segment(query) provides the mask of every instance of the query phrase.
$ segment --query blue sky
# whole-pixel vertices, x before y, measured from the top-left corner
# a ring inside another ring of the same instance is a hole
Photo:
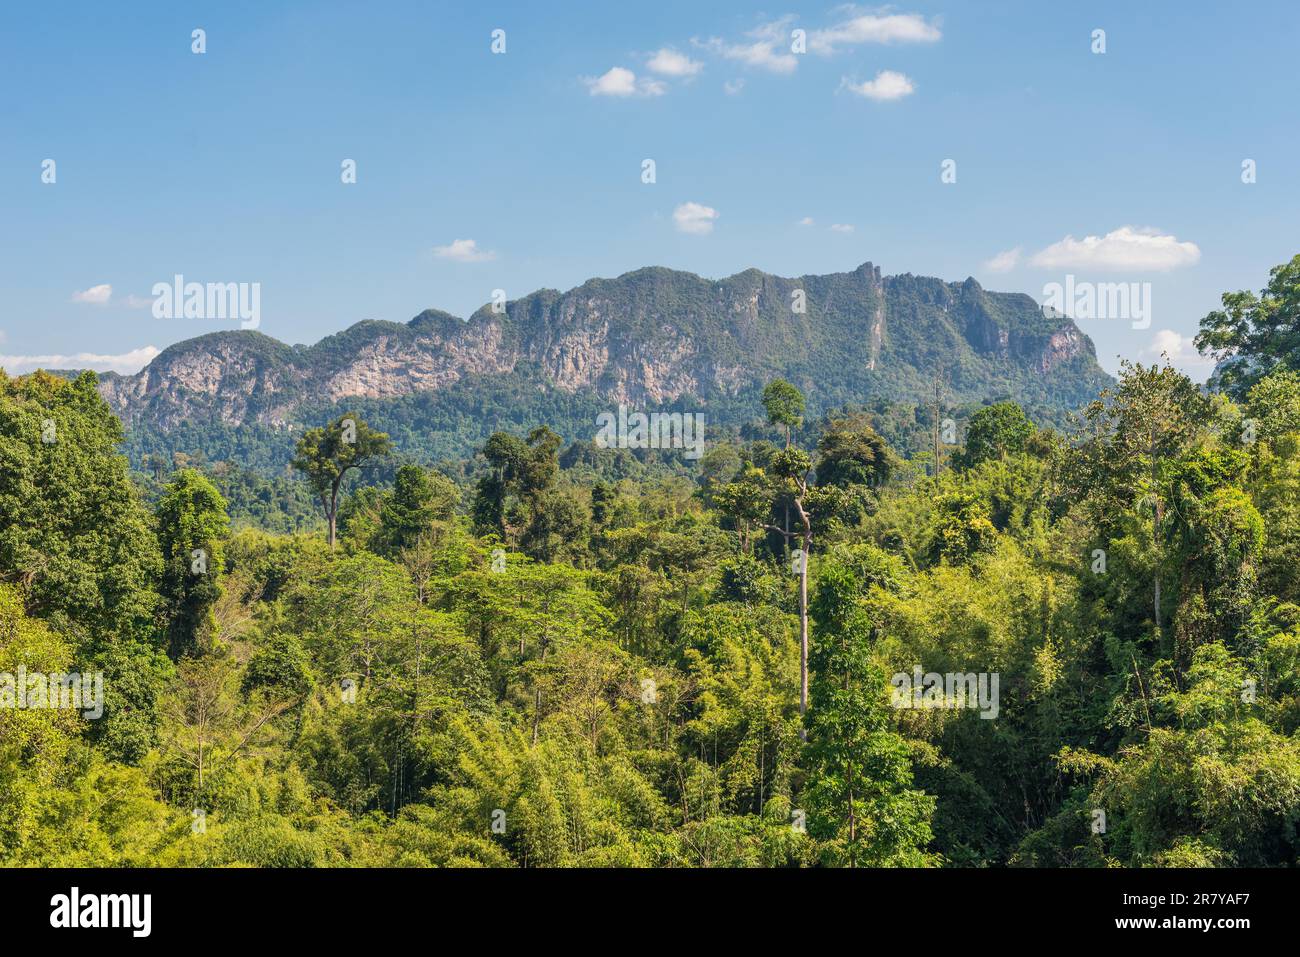
[[[153,350],[236,322],[153,318],[151,286],[181,273],[190,281],[261,283],[261,331],[288,342],[313,342],[362,318],[405,321],[429,306],[466,316],[502,288],[511,297],[658,264],[719,278],[752,266],[783,275],[845,271],[869,259],[889,274],[911,272],[1035,295],[1054,280],[1150,282],[1152,324],[1143,330],[1120,318],[1079,321],[1112,371],[1119,355],[1150,361],[1163,345],[1200,378],[1188,339],[1224,290],[1262,287],[1269,268],[1300,252],[1300,123],[1296,123],[1300,7],[1293,3],[907,3],[893,8],[658,1],[644,4],[226,3],[55,3],[13,5],[0,32],[0,363],[12,371],[91,353],[70,364],[135,369]],[[343,160],[356,160],[357,183],[341,183]],[[206,31],[206,53],[191,52],[193,29]],[[505,30],[506,53],[492,53],[492,30]],[[655,160],[656,183],[641,182],[644,159]],[[1257,182],[1241,182],[1245,159],[1256,161]],[[808,52],[792,53],[792,31],[802,29]],[[941,182],[941,165],[955,160],[956,183]],[[1105,30],[1105,54],[1092,53],[1094,29]],[[42,183],[44,160],[55,160],[56,182]]]

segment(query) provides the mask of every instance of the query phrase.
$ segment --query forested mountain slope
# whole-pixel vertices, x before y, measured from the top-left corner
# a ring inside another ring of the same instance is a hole
[[[465,455],[495,427],[549,424],[573,438],[591,428],[595,414],[621,402],[636,408],[681,408],[704,412],[714,426],[734,428],[758,415],[757,394],[763,383],[779,375],[805,391],[813,412],[887,396],[894,403],[931,401],[937,379],[953,404],[1013,396],[1040,421],[1057,421],[1111,380],[1097,365],[1092,344],[1067,317],[1047,319],[1029,295],[988,292],[971,278],[959,284],[909,275],[887,277],[868,262],[852,272],[785,279],[752,269],[718,281],[664,268],[646,268],[612,279],[593,279],[565,293],[545,289],[505,303],[500,313],[486,305],[465,321],[432,309],[404,324],[366,320],[310,346],[289,346],[254,330],[212,333],[170,346],[136,376],[103,375],[99,389],[129,430],[131,454],[192,452],[202,443],[209,454],[270,443],[273,433],[322,422],[346,407],[359,408],[381,428],[404,431],[408,451],[424,450],[427,458]]]

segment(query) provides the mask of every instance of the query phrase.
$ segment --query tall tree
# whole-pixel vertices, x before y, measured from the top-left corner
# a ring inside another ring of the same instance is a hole
[[[130,480],[126,460],[116,450],[123,437],[121,426],[97,391],[95,374],[87,372],[72,381],[42,372],[12,379],[0,371],[0,580],[21,585],[30,614],[71,623],[98,646],[131,639],[151,642],[156,639],[157,581],[161,562],[147,512]]]
[[[183,469],[174,475],[156,506],[159,542],[163,555],[162,593],[166,609],[169,651],[174,659],[198,651],[212,625],[212,609],[221,593],[219,577],[223,569],[223,542],[229,527],[225,501],[213,485],[200,473],[192,469]]]
[[[807,711],[809,678],[808,673],[809,634],[808,615],[808,562],[813,540],[809,479],[812,465],[807,453],[798,448],[788,448],[778,453],[772,460],[771,471],[777,479],[777,487],[788,501],[794,505],[799,523],[798,537],[802,545],[794,565],[799,581],[800,656],[800,715]],[[781,532],[789,538],[790,531],[769,525],[769,530]]]
[[[531,430],[525,442],[505,432],[492,433],[481,451],[491,470],[479,479],[471,511],[476,524],[482,529],[492,529],[509,541],[537,518],[546,492],[551,488],[558,470],[558,451],[563,439],[544,425]]]
[[[884,439],[861,417],[839,417],[829,420],[818,441],[817,484],[821,486],[831,485],[843,488],[858,486],[877,488],[886,482],[893,469],[895,462]]]
[[[1093,525],[1108,532],[1136,507],[1149,512],[1152,561],[1151,605],[1155,632],[1160,635],[1163,619],[1162,597],[1169,489],[1167,464],[1187,451],[1208,426],[1210,403],[1190,379],[1169,365],[1146,367],[1124,361],[1117,389],[1108,389],[1084,411],[1088,433],[1071,460],[1067,485],[1091,506]]]
[[[986,460],[1004,460],[1008,454],[1024,452],[1036,429],[1016,402],[1006,401],[987,406],[974,413],[969,420],[964,451],[957,457],[957,465],[962,468],[971,468]]]
[[[1213,311],[1202,318],[1195,343],[1199,351],[1221,361],[1210,382],[1239,398],[1246,395],[1255,383],[1277,369],[1300,371],[1300,253],[1287,262],[1276,266],[1270,271],[1269,283],[1258,296],[1248,290],[1225,294],[1221,297],[1222,309]]]
[[[324,509],[327,525],[327,539],[331,550],[335,545],[339,495],[348,473],[389,452],[392,445],[387,434],[372,430],[359,416],[349,413],[324,427],[308,430],[298,441],[293,466],[303,472]]]
[[[454,483],[440,472],[430,471],[414,464],[402,465],[396,473],[393,489],[381,508],[381,523],[386,546],[394,554],[411,547],[434,523],[450,518],[460,494]]]
[[[834,862],[851,866],[915,866],[925,862],[924,850],[930,839],[934,798],[912,787],[912,766],[906,741],[892,729],[888,711],[885,675],[870,653],[871,623],[858,601],[859,584],[848,567],[829,562],[820,569],[814,610],[818,628],[813,650],[814,680],[812,706],[806,719],[809,730],[809,782],[805,797],[815,835],[825,839]]]
[[[784,431],[787,449],[791,444],[792,431],[802,424],[805,405],[805,398],[799,389],[783,379],[777,379],[768,383],[762,394],[762,402],[769,424],[781,427]]]

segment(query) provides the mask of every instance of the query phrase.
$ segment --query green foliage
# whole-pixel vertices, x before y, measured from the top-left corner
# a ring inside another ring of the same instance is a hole
[[[415,465],[409,464],[401,467],[397,472],[392,493],[382,508],[381,519],[384,541],[389,550],[396,552],[411,547],[433,523],[448,519],[459,500],[459,492],[452,481],[440,473],[427,471]]]
[[[163,558],[161,590],[168,627],[168,642],[171,655],[177,658],[195,651],[209,636],[213,626],[212,608],[221,593],[218,576],[224,566],[223,543],[229,524],[224,500],[210,482],[194,469],[182,469],[166,487],[155,509],[159,543]]]
[[[1064,425],[1066,415],[1111,381],[1097,365],[1093,344],[1067,320],[1048,318],[1030,295],[990,292],[971,279],[956,284],[910,274],[886,277],[867,262],[850,272],[784,278],[752,269],[717,280],[663,268],[644,268],[611,279],[594,279],[565,293],[544,289],[508,302],[504,315],[485,308],[465,321],[431,309],[405,323],[366,320],[310,346],[290,346],[250,330],[215,333],[172,345],[139,378],[105,374],[102,383],[128,427],[126,451],[137,468],[145,455],[204,454],[209,462],[232,461],[269,479],[283,475],[298,431],[322,426],[352,412],[386,433],[411,461],[447,468],[468,460],[494,430],[523,436],[543,424],[568,437],[590,436],[595,416],[619,402],[618,384],[651,373],[661,382],[698,383],[662,412],[708,410],[710,439],[751,429],[765,411],[761,386],[778,378],[807,395],[806,421],[853,403],[871,402],[881,435],[903,454],[914,454],[937,369],[947,370],[953,402],[960,408],[1012,396],[1041,424]],[[321,385],[356,376],[361,362],[376,357],[396,360],[388,396],[332,402]],[[178,369],[211,363],[224,371],[226,385],[212,393],[184,387]],[[657,341],[666,325],[691,346],[687,351],[648,358],[640,344]],[[435,376],[437,389],[406,392],[408,369],[411,381]],[[650,450],[622,451],[640,464],[664,460]],[[572,350],[578,341],[595,346],[602,366]],[[806,297],[806,313],[791,313],[794,292]],[[442,373],[449,360],[461,375],[452,383]]]
[[[969,468],[991,459],[1005,460],[1008,454],[1025,452],[1035,429],[1019,405],[1011,402],[1000,402],[979,410],[970,417],[967,427],[965,447],[955,463],[962,468]]]
[[[918,866],[927,861],[924,851],[932,836],[929,822],[935,800],[912,786],[912,772],[908,744],[892,727],[886,708],[885,675],[870,651],[872,622],[857,600],[861,584],[847,567],[829,562],[819,571],[812,608],[817,627],[809,661],[813,675],[808,716],[810,784],[806,794],[815,836],[824,838],[826,859],[851,866]]]
[[[818,454],[817,484],[846,488],[858,486],[877,488],[887,482],[896,464],[885,442],[873,428],[859,417],[831,418],[823,431],[817,445]]]
[[[346,449],[340,420],[304,435],[298,457],[338,534],[335,548],[295,515],[302,497],[269,507],[284,478],[261,487],[228,464],[196,457],[153,460],[134,485],[114,449],[122,434],[88,379],[0,378],[0,671],[104,671],[104,716],[0,706],[0,864],[27,866],[773,867],[778,866],[1297,866],[1300,856],[1300,377],[1284,368],[1254,383],[1242,402],[1205,394],[1170,366],[1127,366],[1067,435],[1037,428],[1010,402],[971,408],[960,466],[930,476],[920,436],[932,421],[912,407],[846,408],[803,423],[794,388],[772,390],[772,422],[791,432],[783,443],[762,422],[726,438],[691,473],[630,451],[570,445],[540,423],[489,434],[478,459],[431,469],[408,458],[380,461],[391,443],[353,416],[362,449]],[[889,684],[919,672],[990,680],[991,700],[912,703],[891,697]],[[974,288],[961,291],[994,324],[1011,322],[1001,301]],[[801,714],[802,638],[808,638],[809,708]],[[42,441],[44,419],[54,419],[60,443]],[[191,574],[196,549],[206,554],[207,576]],[[901,276],[902,293],[921,295],[923,282]]]
[[[805,398],[797,388],[783,379],[775,379],[766,385],[762,394],[762,402],[769,424],[782,427],[785,433],[787,446],[789,444],[791,433],[802,424],[805,405]]]
[[[330,547],[334,548],[340,490],[348,473],[389,452],[392,447],[387,435],[373,430],[356,415],[346,414],[323,428],[310,429],[298,440],[293,466],[304,474],[309,485],[324,509],[327,525],[327,536]]]
[[[1200,330],[1194,342],[1199,350],[1221,361],[1213,378],[1213,383],[1235,397],[1245,396],[1255,384],[1276,371],[1300,371],[1300,255],[1271,269],[1268,284],[1258,296],[1246,290],[1222,295],[1222,309],[1213,311],[1201,319]]]
[[[108,643],[120,638],[151,638],[157,610],[156,582],[162,566],[148,515],[128,478],[125,459],[116,454],[115,445],[122,438],[120,426],[96,391],[94,374],[86,373],[72,382],[39,372],[13,379],[0,373],[0,579],[21,583],[29,608],[44,616],[56,616],[86,637]]]

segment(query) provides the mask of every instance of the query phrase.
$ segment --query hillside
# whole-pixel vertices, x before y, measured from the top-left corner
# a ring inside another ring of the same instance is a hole
[[[664,268],[644,268],[613,279],[593,279],[565,293],[543,289],[506,304],[503,314],[484,307],[465,320],[429,309],[405,324],[366,320],[310,346],[289,346],[256,331],[211,333],[171,346],[136,376],[102,375],[100,391],[131,431],[136,449],[168,450],[186,433],[249,433],[290,428],[319,420],[343,406],[365,408],[378,421],[399,424],[420,405],[419,446],[462,452],[465,442],[438,441],[466,429],[458,421],[470,409],[508,419],[467,426],[476,438],[498,427],[544,420],[577,430],[589,425],[594,412],[619,402],[650,409],[671,405],[702,411],[720,426],[752,419],[757,391],[771,377],[785,376],[808,393],[811,411],[883,397],[903,403],[932,398],[935,375],[945,377],[947,400],[955,405],[1008,395],[1049,421],[1090,399],[1110,378],[1097,366],[1093,344],[1068,318],[1046,319],[1030,295],[987,292],[973,278],[957,284],[908,274],[886,278],[870,262],[849,273],[783,278],[752,269],[718,281]],[[791,307],[801,289],[807,305],[801,313]]]

